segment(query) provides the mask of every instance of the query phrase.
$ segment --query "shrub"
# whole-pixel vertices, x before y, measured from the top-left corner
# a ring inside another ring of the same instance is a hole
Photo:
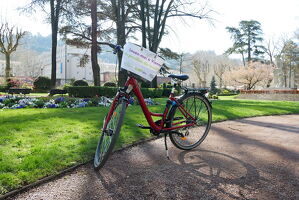
[[[103,84],[105,85],[103,86],[108,87],[117,87],[116,83],[112,82],[107,82]]]
[[[170,94],[172,89],[170,88],[163,88],[162,96],[164,97],[168,97]]]
[[[39,91],[46,91],[50,90],[51,86],[51,80],[47,77],[43,77],[41,76],[39,77],[35,80],[33,84],[34,84],[34,90]]]
[[[151,84],[150,82],[146,82],[142,81],[140,87],[143,88],[150,88]]]
[[[146,98],[150,97],[153,98],[162,97],[163,91],[163,89],[157,88],[141,88],[141,91],[145,99]]]
[[[86,81],[82,80],[77,80],[73,82],[73,86],[88,86],[88,83]]]
[[[11,88],[15,88],[20,87],[21,84],[19,80],[9,78],[7,79],[7,83],[6,87],[7,89]]]
[[[238,91],[231,90],[227,89],[223,89],[219,92],[218,96],[229,96],[238,94]]]
[[[208,98],[211,99],[218,99],[218,96],[214,94],[210,93],[209,92]]]
[[[0,85],[0,92],[6,92],[7,86],[3,85]]]
[[[41,99],[39,99],[39,100],[35,102],[35,107],[38,108],[43,108],[45,103],[46,102]]]

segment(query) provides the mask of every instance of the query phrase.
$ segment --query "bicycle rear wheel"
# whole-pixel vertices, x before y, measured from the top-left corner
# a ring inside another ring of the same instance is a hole
[[[98,143],[94,158],[94,167],[96,170],[101,168],[104,165],[112,151],[120,132],[121,126],[123,122],[126,106],[126,102],[120,98],[115,101],[115,103],[112,103],[110,110],[104,120],[102,132]]]
[[[185,125],[196,122],[193,126],[185,127],[174,131],[180,132],[183,135],[175,134],[170,134],[170,138],[173,144],[178,148],[184,150],[190,150],[196,147],[202,143],[207,135],[209,131],[211,126],[212,116],[211,108],[210,104],[206,98],[200,94],[196,93],[187,93],[178,100],[182,107],[175,106],[170,110],[168,118],[170,122],[168,125],[169,127]],[[185,109],[194,119],[189,116],[184,115],[180,109]]]

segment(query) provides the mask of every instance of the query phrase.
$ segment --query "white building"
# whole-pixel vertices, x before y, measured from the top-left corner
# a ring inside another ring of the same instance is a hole
[[[81,80],[81,79],[85,80],[91,84],[93,83],[93,74],[90,59],[90,49],[81,49],[71,46],[65,45],[57,47],[57,68],[56,70],[57,84],[60,85],[71,82],[73,80]],[[38,61],[37,67],[39,67],[39,74],[35,74],[35,76],[42,76],[51,77],[51,52],[45,52],[39,56]],[[101,80],[102,83],[109,81],[114,81],[115,73],[119,73],[118,72],[116,65],[108,63],[103,63],[99,58],[98,62],[100,66]],[[87,56],[87,63],[83,64],[81,59],[85,56]]]

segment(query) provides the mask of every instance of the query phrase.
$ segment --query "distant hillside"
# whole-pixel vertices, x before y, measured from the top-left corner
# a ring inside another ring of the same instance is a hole
[[[39,34],[35,35],[33,35],[30,33],[26,35],[25,36],[21,42],[24,48],[27,49],[32,50],[38,52],[44,52],[51,51],[51,35],[45,37]]]
[[[39,34],[35,35],[33,35],[30,33],[23,38],[21,43],[22,43],[23,48],[26,49],[32,50],[39,53],[51,51],[51,35],[45,37]],[[106,51],[111,51],[111,48],[107,47],[103,47],[103,52],[99,54],[99,57],[105,62],[111,63],[115,63],[115,56],[112,52],[108,52]],[[58,41],[58,45],[63,45],[64,43],[62,40]]]
[[[42,36],[41,34],[34,35],[30,33],[27,33],[21,41],[21,46],[18,47],[16,52],[12,55],[13,60],[19,60],[18,58],[20,57],[19,54],[22,54],[25,49],[30,50],[37,53],[38,54],[45,52],[50,52],[51,50],[51,42],[52,40],[51,35],[46,36]],[[113,54],[111,48],[103,45],[101,53],[99,54],[99,58],[105,62],[107,63],[111,63],[115,64],[117,56]],[[167,64],[172,68],[178,68],[179,64],[178,61],[172,60],[167,60]],[[60,40],[59,42],[58,40],[58,45],[64,45],[64,42]],[[0,55],[0,59],[4,60],[4,55]]]

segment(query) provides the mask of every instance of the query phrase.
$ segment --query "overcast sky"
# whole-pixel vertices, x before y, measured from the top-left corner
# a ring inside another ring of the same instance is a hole
[[[209,0],[208,3],[211,9],[217,11],[210,16],[215,19],[214,21],[214,26],[205,20],[194,20],[186,18],[188,25],[184,25],[179,21],[171,21],[170,25],[173,30],[163,41],[161,46],[168,47],[177,52],[194,52],[197,50],[214,50],[217,54],[221,54],[232,45],[229,34],[225,30],[225,26],[238,26],[238,23],[242,20],[256,20],[261,23],[265,38],[277,38],[283,35],[287,35],[292,36],[294,32],[299,28],[299,0]],[[44,22],[44,16],[40,13],[36,14],[31,17],[23,15],[20,16],[16,8],[24,5],[31,0],[0,0],[0,20],[9,22],[35,34],[39,33],[45,36],[51,33],[50,25]]]

